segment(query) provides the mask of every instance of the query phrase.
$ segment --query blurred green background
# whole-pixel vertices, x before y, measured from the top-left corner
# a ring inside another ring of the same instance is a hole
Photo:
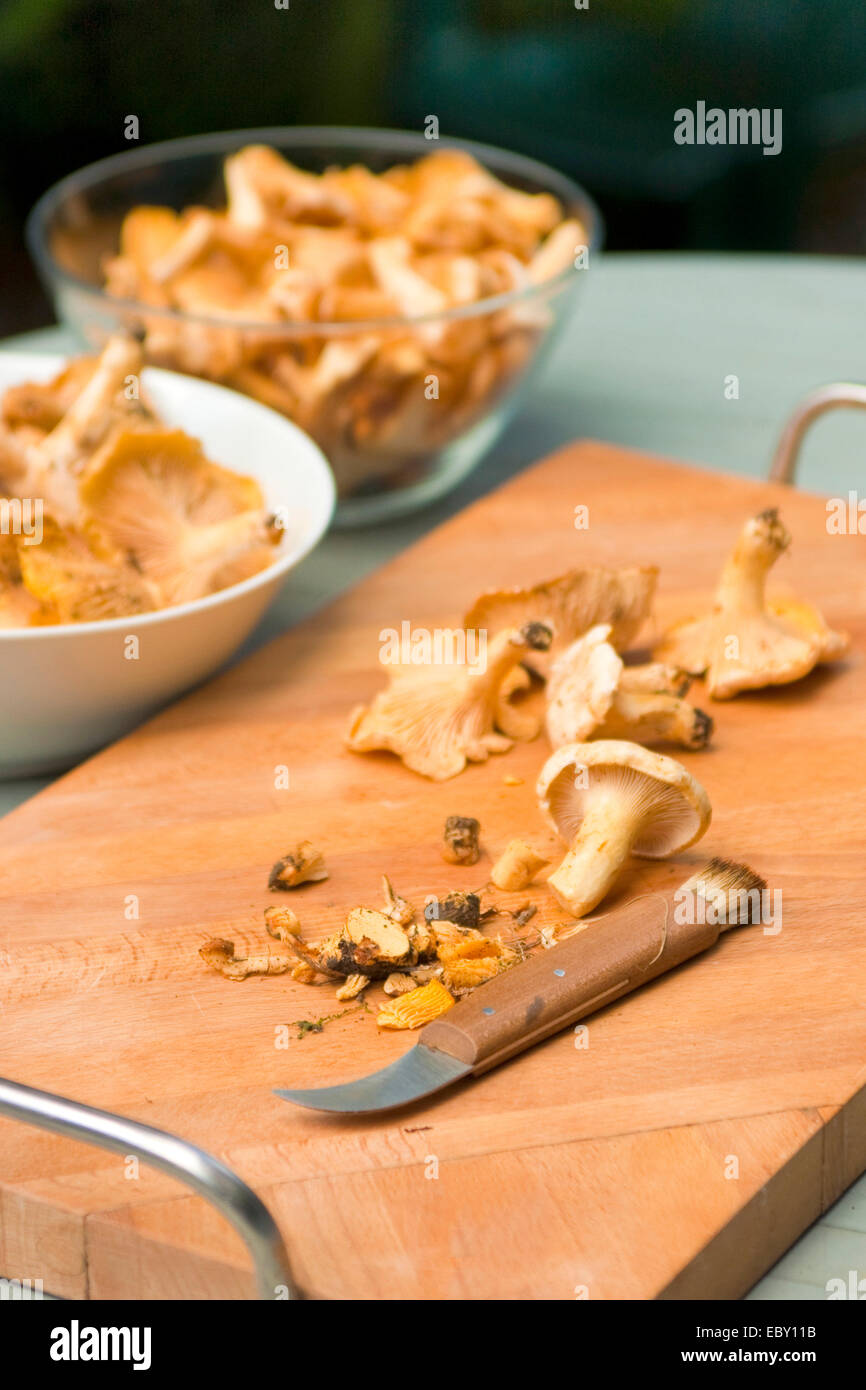
[[[854,254],[866,250],[866,32],[862,7],[851,0],[591,0],[585,10],[566,0],[290,0],[286,10],[260,0],[0,0],[0,334],[31,328],[52,318],[22,245],[22,224],[32,202],[55,179],[94,159],[128,148],[124,117],[138,115],[141,143],[212,130],[298,123],[387,125],[421,129],[428,114],[439,117],[441,134],[479,138],[553,162],[583,181],[603,206],[610,248],[796,250]],[[783,108],[783,150],[774,158],[753,147],[679,147],[673,141],[673,112],[702,100],[713,105]]]

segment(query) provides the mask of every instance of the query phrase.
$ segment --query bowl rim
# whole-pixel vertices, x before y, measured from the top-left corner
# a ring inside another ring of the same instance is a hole
[[[567,266],[545,281],[433,313],[362,320],[285,320],[269,322],[195,314],[115,296],[59,265],[48,247],[47,230],[51,218],[67,197],[94,187],[114,175],[158,162],[206,153],[227,154],[248,144],[295,145],[300,149],[332,144],[377,149],[389,144],[397,155],[446,148],[470,153],[486,167],[506,164],[513,173],[538,182],[580,217],[587,235],[586,245],[590,257],[601,248],[604,228],[600,210],[583,186],[562,172],[531,157],[481,142],[453,137],[429,141],[422,132],[369,127],[333,126],[272,126],[187,136],[135,147],[84,166],[51,185],[35,203],[26,220],[25,237],[30,254],[49,290],[58,282],[67,288],[85,292],[120,311],[137,312],[162,321],[200,325],[217,329],[266,333],[278,337],[353,335],[469,319],[559,292],[581,272],[579,266]]]
[[[337,493],[334,475],[324,453],[310,436],[286,416],[241,393],[209,381],[159,367],[145,366],[142,371],[143,379],[169,379],[180,384],[183,389],[202,389],[230,397],[245,411],[249,408],[255,414],[264,413],[285,427],[296,443],[298,435],[309,451],[309,463],[318,471],[323,489],[323,506],[313,515],[310,526],[295,545],[252,576],[202,598],[167,607],[151,612],[76,623],[62,623],[20,628],[0,628],[0,643],[28,642],[71,639],[80,634],[126,631],[133,632],[162,623],[176,621],[225,604],[240,596],[253,592],[282,577],[299,564],[321,541],[329,529],[336,508]],[[70,354],[33,352],[21,350],[0,350],[0,363],[11,358],[50,363],[59,370],[70,360]]]

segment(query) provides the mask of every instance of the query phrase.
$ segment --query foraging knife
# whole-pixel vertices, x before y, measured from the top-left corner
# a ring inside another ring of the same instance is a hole
[[[477,1076],[714,945],[721,933],[730,927],[760,920],[763,880],[744,865],[714,858],[673,894],[652,893],[639,897],[570,937],[486,983],[422,1029],[415,1047],[391,1065],[366,1077],[334,1086],[304,1090],[277,1089],[275,1094],[307,1108],[346,1114],[383,1111],[414,1102],[470,1075]]]

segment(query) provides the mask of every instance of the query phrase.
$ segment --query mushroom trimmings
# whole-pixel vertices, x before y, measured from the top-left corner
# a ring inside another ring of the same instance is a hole
[[[148,360],[225,383],[288,415],[316,439],[334,469],[341,494],[351,494],[418,469],[418,458],[449,444],[479,419],[526,370],[553,318],[553,307],[531,289],[573,267],[578,248],[588,245],[589,231],[548,192],[532,193],[504,184],[463,149],[434,147],[421,159],[375,172],[359,163],[312,172],[292,165],[273,148],[252,144],[229,155],[224,164],[225,207],[134,207],[123,217],[117,253],[105,262],[106,290],[118,301],[137,301],[133,319],[144,333]],[[461,311],[486,299],[496,306],[464,317]],[[426,390],[432,373],[437,378],[435,404]]]

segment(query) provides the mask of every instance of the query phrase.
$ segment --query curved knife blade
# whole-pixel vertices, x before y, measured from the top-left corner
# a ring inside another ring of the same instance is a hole
[[[324,1111],[352,1114],[391,1109],[431,1094],[470,1074],[471,1066],[419,1042],[398,1060],[387,1067],[367,1076],[340,1085],[306,1090],[275,1089],[274,1094],[304,1107]]]

